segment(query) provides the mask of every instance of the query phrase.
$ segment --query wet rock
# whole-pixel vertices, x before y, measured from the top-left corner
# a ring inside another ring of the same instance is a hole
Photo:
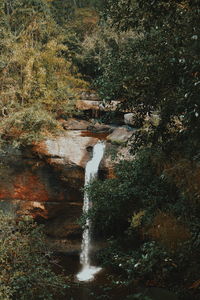
[[[47,163],[49,165],[53,167],[55,171],[59,172],[60,178],[70,186],[75,189],[79,190],[84,186],[85,168],[86,164],[90,158],[91,152],[87,150],[91,148],[98,142],[98,139],[93,137],[83,136],[81,131],[74,131],[70,130],[72,131],[67,131],[65,135],[52,139],[50,139],[35,146],[34,146],[33,150],[39,157],[44,159]]]
[[[63,253],[69,255],[71,260],[71,255],[77,255],[78,261],[78,267],[80,267],[79,262],[79,256],[81,249],[81,239],[62,238],[56,238],[48,236],[46,240],[47,244],[49,247],[49,248],[54,250],[54,252]],[[78,273],[78,270],[77,271]]]
[[[83,195],[79,188],[73,188],[71,183],[69,183],[63,180],[61,174],[52,167],[35,159],[33,160],[21,158],[18,157],[18,161],[12,161],[12,164],[4,167],[1,171],[0,186],[0,208],[4,211],[18,216],[25,215],[32,216],[33,218],[50,224],[56,221],[58,224],[60,217],[64,215],[66,220],[65,225],[57,225],[58,228],[63,228],[62,233],[63,237],[73,233],[75,235],[79,229],[76,220],[81,216],[82,210]],[[81,187],[83,186],[84,182],[83,179],[80,183]],[[55,234],[59,233],[59,229],[56,233],[55,229]]]
[[[13,215],[18,216],[30,216],[37,220],[48,220],[54,218],[59,215],[65,210],[68,205],[64,202],[52,202],[26,201],[16,200],[12,199],[14,200],[0,200],[0,209]]]
[[[47,183],[45,178],[41,178],[43,174],[39,174],[40,171],[42,172],[42,168],[38,173],[30,170],[25,169],[20,171],[19,173],[12,174],[12,177],[7,178],[6,175],[3,180],[0,181],[0,200],[18,200],[30,202],[38,202],[55,201],[60,202],[64,200],[64,195],[62,190],[60,191],[57,186],[51,186]],[[54,184],[56,185],[56,179]]]

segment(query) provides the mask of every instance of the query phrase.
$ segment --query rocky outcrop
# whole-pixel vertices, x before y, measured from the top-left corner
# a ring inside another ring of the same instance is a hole
[[[116,144],[120,145],[127,142],[132,136],[134,132],[132,129],[128,129],[124,127],[119,127],[115,129],[107,138],[107,140],[114,144]]]
[[[134,126],[135,124],[135,119],[134,118],[135,114],[133,113],[128,113],[124,114],[124,123],[127,125]]]
[[[65,165],[71,167],[75,166],[84,169],[87,161],[89,160],[90,154],[87,150],[89,147],[93,147],[97,143],[98,139],[93,137],[82,136],[81,131],[75,131],[71,130],[64,133],[60,136],[53,139],[49,139],[41,143],[34,146],[32,151],[38,155],[38,156],[46,158],[50,164]]]
[[[97,122],[97,123],[91,125],[87,128],[88,130],[89,131],[93,133],[106,133],[108,134],[113,132],[114,129],[115,128],[109,125],[101,124]]]
[[[83,186],[84,178],[84,171],[86,164],[90,157],[91,153],[90,151],[95,144],[97,143],[98,139],[93,137],[82,136],[82,132],[78,131],[68,131],[62,135],[53,139],[49,139],[37,145],[33,148],[33,152],[39,157],[46,161],[48,165],[51,165],[55,170],[59,172],[61,179],[66,182],[70,186],[74,188],[79,189]]]
[[[107,177],[111,178],[115,176],[113,168],[113,161],[109,152],[124,152],[123,147],[116,144],[114,146],[111,142],[124,143],[134,132],[122,127],[117,129],[111,126],[101,124],[90,121],[70,119],[60,121],[64,129],[61,136],[45,140],[22,153],[20,152],[11,159],[4,168],[0,170],[0,207],[17,215],[30,215],[37,220],[45,223],[46,232],[51,239],[63,239],[66,241],[75,240],[76,242],[66,243],[65,247],[70,244],[70,252],[75,244],[76,249],[80,246],[81,234],[81,229],[77,222],[82,213],[83,197],[82,189],[84,185],[85,171],[86,164],[90,158],[92,147],[101,139],[105,140],[107,152],[100,166],[100,177],[104,178]]]
[[[81,189],[84,185],[84,173],[85,166],[91,155],[90,149],[97,143],[98,139],[93,137],[82,136],[81,131],[70,130],[63,133],[63,135],[53,139],[49,139],[33,147],[32,152],[28,157],[24,157],[24,154],[15,158],[3,169],[1,169],[0,192],[0,207],[18,215],[31,215],[37,220],[43,221],[46,225],[46,232],[52,237],[67,238],[70,236],[75,236],[81,238],[81,232],[80,227],[77,223],[77,219],[81,216],[82,211],[83,195]]]
[[[62,126],[65,130],[87,130],[88,128],[91,124],[91,122],[84,120],[78,120],[73,118],[69,118],[68,120],[61,119],[60,122]]]
[[[45,164],[33,159],[27,159],[19,159],[11,164],[13,165],[8,165],[1,170],[0,191],[0,195],[1,207],[6,208],[10,208],[11,211],[14,211],[18,214],[31,215],[35,218],[39,218],[48,219],[56,216],[61,207],[65,206],[65,200],[71,201],[71,196],[62,182],[58,180],[57,176],[50,167]]]
[[[89,110],[100,110],[100,103],[102,102],[98,101],[84,100],[79,100],[77,101],[76,102],[76,107],[77,109],[82,111]]]

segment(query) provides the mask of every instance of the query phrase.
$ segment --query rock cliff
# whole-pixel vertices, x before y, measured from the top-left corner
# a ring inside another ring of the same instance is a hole
[[[90,159],[92,147],[101,139],[105,139],[107,151],[100,167],[100,177],[114,177],[113,162],[110,154],[114,151],[117,153],[123,152],[119,145],[112,145],[112,136],[124,142],[134,133],[124,129],[119,130],[108,126],[81,120],[82,121],[71,119],[67,121],[61,120],[62,125],[65,130],[57,137],[46,140],[38,144],[33,145],[33,147],[15,155],[2,158],[2,160],[7,161],[0,173],[1,178],[0,183],[0,207],[18,215],[31,215],[37,220],[45,224],[46,231],[49,237],[53,239],[64,239],[68,248],[72,249],[80,249],[81,229],[77,222],[82,213],[83,195],[82,189],[84,185],[85,167],[88,160]],[[75,240],[75,244],[71,241]],[[120,134],[117,134],[118,130]]]

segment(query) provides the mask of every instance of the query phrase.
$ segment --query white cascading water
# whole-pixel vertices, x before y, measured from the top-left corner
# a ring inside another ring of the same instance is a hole
[[[99,272],[102,268],[91,266],[90,263],[90,258],[91,236],[91,226],[90,221],[91,220],[87,219],[82,239],[82,249],[80,257],[80,262],[82,266],[82,268],[81,272],[77,274],[77,279],[80,281],[89,281],[94,279],[94,275]],[[99,166],[104,154],[105,145],[103,142],[99,142],[94,146],[93,151],[93,156],[91,160],[87,163],[85,173],[85,186],[87,186],[91,181],[95,179],[98,173]],[[87,213],[88,212],[91,205],[87,192],[85,192],[84,197],[83,213]]]

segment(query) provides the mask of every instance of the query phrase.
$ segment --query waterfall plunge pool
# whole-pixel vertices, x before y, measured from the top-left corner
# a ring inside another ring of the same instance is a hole
[[[59,263],[64,268],[66,277],[68,278],[67,283],[69,286],[64,297],[56,299],[59,300],[96,300],[100,299],[109,300],[125,300],[130,299],[126,297],[130,295],[144,294],[144,300],[148,295],[151,300],[178,300],[174,294],[164,289],[159,288],[155,287],[137,287],[132,284],[125,286],[120,283],[121,274],[110,268],[104,268],[99,272],[96,275],[92,281],[78,281],[76,277],[80,269],[80,265],[79,256],[76,254],[67,254],[61,253],[58,255]],[[95,264],[95,258],[93,262]],[[193,300],[192,298],[187,300]]]
[[[84,266],[82,270],[78,273],[77,278],[80,281],[90,281],[94,280],[95,275],[101,271],[103,269],[100,267],[96,267],[88,265]]]

